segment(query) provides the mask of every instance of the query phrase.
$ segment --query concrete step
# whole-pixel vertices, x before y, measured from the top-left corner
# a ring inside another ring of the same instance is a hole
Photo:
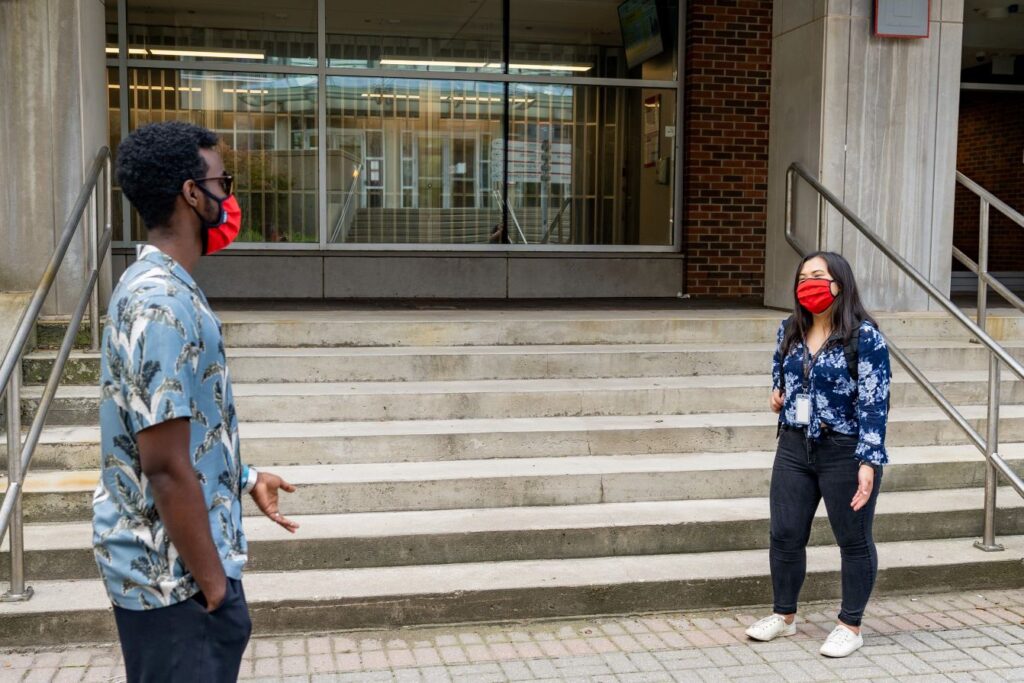
[[[561,505],[754,497],[764,495],[769,487],[773,458],[770,452],[728,454],[716,453],[645,456],[631,455],[300,466],[277,467],[273,470],[301,489],[301,494],[286,497],[284,510],[296,515]],[[918,448],[903,450],[885,470],[885,490],[893,491],[971,488],[984,485],[984,457],[967,449]],[[91,501],[98,477],[98,470],[73,471],[33,471],[26,480],[24,506],[26,519],[32,522],[62,522],[91,519]],[[1002,449],[1004,457],[1018,466],[1024,461],[1024,444],[1011,444]]]
[[[767,410],[758,412],[678,415],[528,418],[294,423],[290,422],[243,422],[240,429],[244,460],[255,465],[297,465],[485,459],[534,458],[554,456],[629,455],[667,453],[731,453],[775,448],[777,417]],[[891,412],[887,441],[889,447],[958,445],[969,443],[960,430],[937,408],[897,408]],[[68,470],[95,467],[98,461],[99,427],[95,427],[49,427],[42,432],[33,467]],[[1024,406],[1010,404],[1001,408],[1000,437],[1004,443],[1024,442]],[[965,406],[961,412],[980,431],[986,414],[985,406]],[[6,442],[0,439],[0,456],[6,452]]]
[[[755,375],[765,373],[775,345],[760,341],[756,343],[626,344],[448,347],[291,348],[228,348],[228,358],[233,380],[238,383],[335,382],[365,382],[388,381],[413,382],[488,380],[620,378],[707,375]],[[926,371],[959,370],[987,371],[988,353],[980,345],[944,340],[915,339],[902,345],[914,362]],[[80,350],[72,355],[65,370],[63,384],[98,385],[100,354]],[[55,351],[38,351],[25,357],[25,384],[44,384],[52,370]],[[1018,358],[1024,359],[1024,342],[1007,342],[1007,348]]]
[[[55,350],[60,348],[68,327],[68,320],[46,319],[37,323],[35,333],[35,346],[40,349],[46,349]],[[74,349],[88,349],[91,342],[88,315],[86,315],[84,320],[76,335]]]
[[[520,561],[398,567],[249,573],[244,581],[256,632],[264,634],[474,621],[503,621],[560,616],[725,607],[771,602],[768,556],[764,549],[718,553]],[[987,554],[972,548],[972,538],[885,543],[879,545],[880,569],[876,595],[1019,587],[1024,537],[1001,537],[1007,551]],[[116,639],[108,600],[99,579],[75,581],[35,581],[36,596],[26,603],[0,604],[0,644],[8,647]],[[804,601],[838,598],[840,555],[834,547],[822,546],[808,549],[808,574],[801,596]]]
[[[300,417],[305,422],[389,420],[452,420],[581,416],[676,415],[755,411],[766,404],[769,379],[764,373],[759,375],[542,380],[490,380],[427,382],[240,384],[233,386],[239,414],[254,422],[288,422]],[[100,402],[99,389],[94,386],[70,386],[59,389],[46,422],[51,425],[97,425]],[[987,372],[944,371],[931,373],[931,379],[954,405],[978,405],[988,401]],[[905,373],[896,374],[892,387],[892,406],[897,408],[933,406],[931,398]],[[1003,379],[1001,393],[1003,405],[1024,403],[1024,383],[1013,376]],[[29,423],[37,410],[43,387],[37,386],[23,389],[23,422]]]
[[[473,562],[718,552],[766,548],[769,540],[769,504],[767,498],[589,504],[564,506],[307,515],[293,517],[302,526],[298,535],[289,535],[263,517],[249,517],[244,522],[250,546],[250,570],[267,571],[402,566]],[[875,523],[875,541],[890,542],[982,535],[982,488],[885,493],[879,499]],[[26,572],[34,580],[62,580],[92,578],[97,572],[91,544],[91,524],[86,521],[60,524],[31,524],[26,527]],[[998,491],[997,535],[1024,535],[1024,500],[1008,488]],[[812,546],[835,543],[823,505],[818,510],[810,542]],[[0,551],[0,581],[9,578],[9,556]]]
[[[687,343],[774,342],[778,327],[786,313],[764,309],[728,310],[453,310],[432,310],[412,311],[229,311],[221,313],[227,347],[365,347],[388,346],[483,346],[572,344]],[[947,315],[934,313],[896,313],[879,315],[881,328],[896,339],[947,339],[967,341],[968,334]],[[1024,317],[1001,313],[989,318],[990,332],[996,339],[1024,340]]]

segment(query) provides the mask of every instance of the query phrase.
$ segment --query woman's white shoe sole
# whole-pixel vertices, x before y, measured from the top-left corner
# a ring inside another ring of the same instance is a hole
[[[775,635],[770,637],[760,637],[748,631],[746,633],[747,636],[753,640],[760,642],[769,642],[780,637],[789,637],[796,634],[796,625],[795,622],[789,625],[786,629]]]
[[[829,658],[835,659],[848,657],[858,651],[863,645],[863,641],[854,648],[848,651],[841,653],[830,653],[823,650],[819,651],[821,655]]]

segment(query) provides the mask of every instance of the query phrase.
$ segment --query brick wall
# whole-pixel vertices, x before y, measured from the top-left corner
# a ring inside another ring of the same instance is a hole
[[[961,96],[958,145],[957,168],[1018,211],[1024,211],[1024,93],[1012,92],[964,91]],[[1024,230],[990,208],[990,271],[1024,271]],[[979,201],[974,194],[958,185],[955,206],[954,244],[975,260],[978,253]],[[959,263],[954,263],[957,270],[965,270]]]
[[[686,37],[684,151],[684,231],[687,254],[687,291],[694,296],[723,297],[761,297],[764,290],[771,58],[772,4],[770,0],[695,1],[688,3]]]

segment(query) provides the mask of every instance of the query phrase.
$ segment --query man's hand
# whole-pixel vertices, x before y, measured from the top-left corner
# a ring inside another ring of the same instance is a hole
[[[222,605],[226,597],[227,587],[227,582],[226,578],[223,584],[219,589],[212,589],[211,591],[213,594],[203,591],[203,595],[206,601],[206,609],[207,613],[212,613]]]
[[[773,390],[771,395],[770,406],[773,413],[780,413],[781,410],[784,403],[784,399],[781,391],[777,390]]]
[[[297,489],[277,475],[260,471],[258,475],[257,482],[251,493],[252,498],[260,510],[270,519],[293,534],[299,528],[299,524],[285,518],[279,511],[279,488],[289,493],[293,493]]]
[[[852,509],[856,512],[863,508],[869,502],[874,486],[874,482],[875,472],[873,467],[867,464],[861,464],[858,473],[858,489],[852,500],[851,505]]]

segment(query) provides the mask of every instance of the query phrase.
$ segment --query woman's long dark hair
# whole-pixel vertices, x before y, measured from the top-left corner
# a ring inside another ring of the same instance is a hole
[[[834,252],[815,252],[806,256],[797,268],[793,286],[794,300],[794,311],[791,324],[787,326],[781,349],[783,359],[796,343],[805,339],[813,324],[813,315],[801,306],[796,297],[796,290],[800,281],[800,273],[807,262],[815,258],[821,258],[826,262],[828,271],[839,287],[839,293],[832,307],[832,324],[833,336],[838,337],[845,344],[865,320],[877,328],[877,323],[864,307],[861,301],[852,268],[843,256]]]

